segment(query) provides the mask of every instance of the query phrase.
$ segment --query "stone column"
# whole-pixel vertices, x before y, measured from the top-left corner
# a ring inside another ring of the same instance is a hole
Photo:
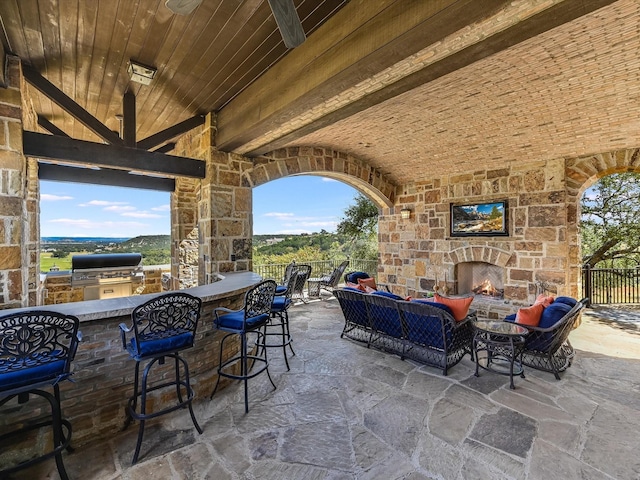
[[[172,266],[173,288],[184,288],[188,282],[197,280],[199,285],[215,282],[218,274],[237,271],[247,271],[251,269],[252,208],[252,190],[250,185],[242,180],[242,173],[253,166],[250,160],[239,155],[217,151],[215,143],[217,129],[215,115],[209,114],[202,128],[194,130],[180,139],[176,149],[181,155],[206,160],[206,178],[200,180],[178,179],[172,199],[172,218],[173,262]],[[194,260],[197,246],[197,262]]]
[[[35,161],[30,162],[23,156],[22,135],[23,124],[22,91],[19,59],[12,57],[8,61],[7,87],[0,90],[0,308],[12,308],[38,305],[38,285],[39,245],[37,165]]]

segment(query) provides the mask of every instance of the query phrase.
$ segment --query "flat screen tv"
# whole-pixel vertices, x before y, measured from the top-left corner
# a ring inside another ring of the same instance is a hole
[[[476,203],[460,205],[451,204],[451,212],[450,233],[452,237],[469,236],[509,236],[508,223],[508,209],[507,200],[483,203]]]

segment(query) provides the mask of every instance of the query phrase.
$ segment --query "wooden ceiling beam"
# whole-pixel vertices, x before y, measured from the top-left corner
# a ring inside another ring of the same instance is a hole
[[[170,192],[175,191],[175,179],[134,174],[121,170],[101,168],[101,169],[84,168],[39,162],[38,176],[40,180],[44,180],[103,185]]]
[[[123,127],[122,135],[125,146],[135,148],[136,146],[136,99],[135,94],[128,89],[123,96]]]
[[[23,149],[26,156],[37,158],[64,161],[86,165],[90,165],[146,173],[201,178],[205,178],[205,162],[189,158],[169,155],[132,148],[88,142],[65,137],[44,134],[28,131],[23,131]]]
[[[256,156],[272,151],[304,136],[447,74],[610,4],[616,0],[592,0],[559,2],[537,14],[516,23],[509,28],[470,46],[370,94],[327,112],[322,116],[303,124],[304,116],[315,107],[322,106],[327,100],[369,78],[416,52],[497,12],[510,2],[495,0],[477,3],[472,0],[443,1],[434,2],[397,2],[381,11],[368,21],[360,18],[356,1],[347,5],[316,32],[309,41],[294,50],[290,54],[218,112],[216,142],[218,149]],[[341,40],[321,48],[322,40],[316,41],[317,35],[332,35]],[[281,131],[276,139],[271,136],[282,124],[283,118],[292,125],[288,131]],[[345,23],[354,25],[354,31],[347,35]],[[301,118],[300,126],[295,126],[295,118]],[[378,2],[372,2],[368,12]]]
[[[198,126],[204,124],[205,120],[205,115],[197,115],[170,127],[142,140],[137,143],[137,148],[145,150],[149,150],[163,143],[189,131]]]
[[[23,65],[23,73],[25,78],[29,83],[72,116],[101,138],[107,142],[114,145],[124,145],[123,141],[116,133],[111,130],[73,100],[33,68],[27,65]]]
[[[50,133],[54,135],[66,137],[70,137],[68,134],[48,120],[48,119],[41,115],[37,115],[37,122],[39,126],[46,130]]]
[[[167,153],[171,151],[176,148],[176,143],[168,143],[154,150],[153,151],[153,152],[162,153]]]

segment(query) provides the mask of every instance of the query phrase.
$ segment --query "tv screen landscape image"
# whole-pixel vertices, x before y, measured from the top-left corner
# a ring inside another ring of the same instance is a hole
[[[451,205],[451,236],[504,236],[508,235],[508,230],[507,215],[508,209],[506,200],[497,202],[478,203],[463,205]]]

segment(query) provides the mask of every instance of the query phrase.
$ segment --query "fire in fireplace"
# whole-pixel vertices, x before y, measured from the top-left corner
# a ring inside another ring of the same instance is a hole
[[[504,270],[500,266],[484,262],[463,262],[456,265],[457,283],[457,289],[459,294],[472,293],[476,295],[493,299],[502,299],[504,296],[504,282],[503,278]]]
[[[472,292],[478,295],[491,297],[498,298],[503,298],[504,293],[504,289],[499,289],[495,287],[489,279],[485,279],[483,282],[477,285],[472,288]]]

